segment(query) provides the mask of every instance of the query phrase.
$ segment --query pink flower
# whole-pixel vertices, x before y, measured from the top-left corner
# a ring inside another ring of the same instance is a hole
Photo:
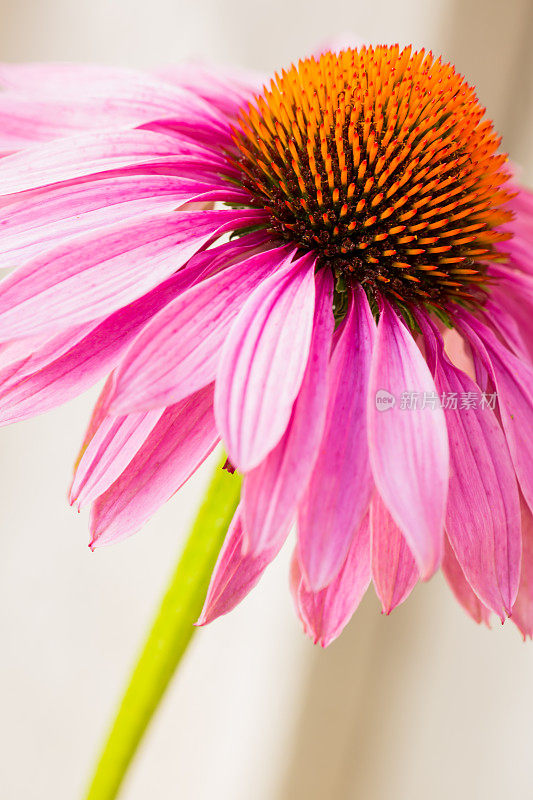
[[[84,66],[2,66],[0,77],[7,89],[0,97],[0,187],[3,203],[0,267],[17,268],[2,281],[0,293],[0,416],[3,423],[24,419],[62,403],[109,374],[86,436],[71,490],[72,503],[91,506],[91,546],[110,543],[134,533],[183,484],[222,439],[232,465],[244,475],[241,502],[216,566],[200,623],[230,611],[250,590],[279,551],[296,520],[298,539],[290,578],[296,606],[308,635],[325,646],[339,634],[372,580],[387,614],[407,597],[418,580],[428,580],[441,566],[459,602],[478,621],[511,616],[524,635],[533,635],[533,249],[533,196],[513,183],[497,138],[472,89],[452,68],[422,51],[364,47],[300,61],[262,90],[247,76],[184,66],[154,75]]]

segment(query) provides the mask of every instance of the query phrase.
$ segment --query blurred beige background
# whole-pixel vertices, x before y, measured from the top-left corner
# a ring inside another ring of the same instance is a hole
[[[466,618],[439,577],[416,590],[406,605],[384,619],[371,593],[342,637],[326,651],[316,649],[304,638],[292,609],[287,582],[288,551],[283,552],[254,593],[232,615],[200,631],[131,772],[123,793],[124,800],[183,798],[199,800],[350,800],[415,800],[532,798],[533,790],[533,644],[524,644],[510,624],[488,632]],[[1,532],[0,585],[1,698],[0,797],[9,800],[78,800],[114,707],[198,505],[210,464],[133,540],[92,554],[87,547],[87,520],[67,508],[66,493],[71,467],[95,393],[41,418],[0,431]],[[349,29],[368,41],[422,44],[454,61],[479,90],[525,180],[533,185],[533,0],[328,0],[322,4],[301,0],[200,0],[183,4],[174,0],[1,0],[0,58],[7,60],[86,60],[140,66],[175,62],[191,56],[266,70],[281,67],[330,36]]]

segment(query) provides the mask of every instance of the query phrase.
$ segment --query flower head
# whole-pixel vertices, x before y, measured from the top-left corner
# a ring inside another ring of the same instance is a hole
[[[3,66],[0,77],[9,89],[0,95],[0,186],[4,207],[0,266],[17,268],[0,284],[0,419],[5,423],[45,411],[109,374],[89,427],[71,489],[72,503],[91,506],[92,547],[133,534],[182,485],[222,438],[231,466],[245,475],[241,501],[215,569],[201,623],[227,612],[246,595],[281,548],[295,520],[298,538],[290,577],[297,609],[307,632],[323,646],[339,635],[372,579],[386,614],[404,600],[419,579],[426,580],[441,566],[459,602],[478,621],[511,616],[525,636],[533,634],[533,466],[529,452],[533,415],[533,197],[515,184],[499,141],[473,90],[451,66],[423,51],[382,46],[330,52],[300,61],[261,89],[247,76],[223,75],[201,68],[181,68],[150,75],[88,67]]]
[[[496,244],[511,236],[498,229],[513,216],[506,206],[512,195],[505,187],[510,177],[505,168],[506,156],[496,152],[500,142],[471,88],[451,66],[422,51],[414,53],[396,46],[328,53],[301,61],[273,82],[241,116],[240,129],[234,138],[241,153],[239,164],[245,174],[244,183],[251,195],[250,206],[269,210],[272,233],[318,255],[317,265],[329,267],[340,285],[359,283],[401,306],[409,302],[440,310],[447,301],[481,302],[488,261],[502,259]]]

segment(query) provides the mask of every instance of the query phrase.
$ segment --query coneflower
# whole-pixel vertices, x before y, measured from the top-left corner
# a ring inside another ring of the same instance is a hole
[[[29,417],[63,402],[109,374],[88,431],[72,487],[72,503],[91,506],[91,547],[131,535],[183,484],[222,439],[230,467],[245,475],[241,500],[216,567],[200,622],[205,623],[233,608],[256,583],[297,522],[297,544],[290,576],[297,609],[308,635],[324,646],[340,633],[372,580],[386,614],[404,600],[419,579],[426,580],[441,566],[458,600],[477,621],[511,616],[525,636],[533,634],[533,465],[530,452],[533,416],[533,197],[515,183],[495,132],[471,86],[451,66],[423,51],[382,45],[325,53],[291,65],[261,90],[240,77],[166,71],[158,76],[77,66],[2,66],[0,77],[8,88],[0,97],[0,192],[4,194],[0,267],[17,267],[0,285],[0,419],[5,423]]]

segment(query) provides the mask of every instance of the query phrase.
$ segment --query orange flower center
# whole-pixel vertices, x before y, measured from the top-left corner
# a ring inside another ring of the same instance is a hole
[[[497,229],[512,216],[505,206],[512,195],[504,186],[510,177],[504,166],[508,156],[497,152],[500,142],[473,90],[452,66],[426,52],[390,46],[377,46],[308,58],[278,75],[242,114],[234,133],[244,185],[250,193],[250,205],[268,210],[271,230],[280,237],[317,252],[320,266],[327,264],[333,269],[339,288],[358,280],[370,293],[381,292],[399,304],[417,303],[438,309],[451,300],[468,304],[481,303],[486,295],[487,261],[504,258],[496,244],[508,236]]]

